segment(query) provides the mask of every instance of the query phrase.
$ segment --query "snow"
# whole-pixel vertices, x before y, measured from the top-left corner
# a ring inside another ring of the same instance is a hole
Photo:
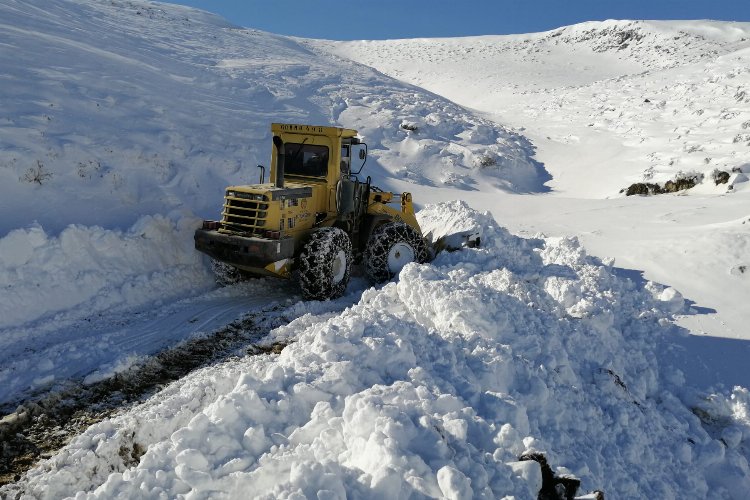
[[[415,496],[462,498],[468,496],[534,498],[540,482],[539,466],[517,463],[522,452],[545,451],[550,463],[578,476],[588,490],[599,488],[617,497],[674,498],[685,495],[740,498],[748,485],[749,469],[742,450],[750,434],[747,391],[739,389],[729,399],[717,395],[703,405],[719,426],[714,437],[682,400],[696,394],[660,368],[660,345],[684,333],[673,324],[674,296],[636,284],[585,253],[576,239],[526,239],[511,235],[488,217],[456,203],[428,206],[422,214],[434,218],[459,216],[485,228],[483,248],[441,254],[432,265],[407,265],[397,282],[363,292],[360,302],[337,316],[323,318],[307,315],[275,331],[269,340],[294,339],[278,356],[249,357],[201,370],[169,386],[161,395],[120,416],[91,427],[60,454],[22,480],[26,491],[44,498],[78,494],[78,498],[151,496],[230,497],[250,491],[258,498],[326,495],[333,498],[362,495],[389,498]],[[146,451],[136,466],[121,464],[120,450],[136,443]],[[107,465],[116,469],[103,476]]]
[[[750,293],[750,282],[736,271],[747,259],[748,188],[746,172],[750,167],[748,90],[750,86],[750,23],[701,21],[608,21],[600,23],[585,23],[536,34],[456,38],[342,42],[312,41],[306,42],[373,67],[386,74],[441,95],[528,136],[536,160],[551,175],[549,196],[530,198],[503,196],[487,188],[463,197],[478,209],[489,210],[509,229],[527,234],[578,235],[592,254],[615,258],[619,267],[644,271],[646,278],[675,287],[690,300],[719,314],[694,316],[681,323],[692,330],[721,338],[748,339],[746,303]],[[636,182],[663,182],[691,172],[703,176],[703,183],[689,191],[645,199],[627,198],[619,191]],[[448,200],[452,197],[435,189],[415,189],[415,199]],[[714,185],[711,174],[716,169],[732,173],[728,184]]]
[[[367,135],[372,156],[367,169],[377,185],[388,189],[393,174],[419,181],[446,175],[456,183],[476,181],[458,174],[477,152],[503,152],[509,172],[491,169],[492,181],[507,190],[535,189],[540,184],[538,168],[523,150],[524,138],[469,113],[449,101],[391,80],[372,70],[307,48],[288,38],[237,27],[199,10],[143,2],[33,1],[0,4],[0,32],[24,51],[24,58],[5,50],[0,57],[5,72],[2,96],[9,105],[0,121],[0,208],[12,217],[0,217],[0,322],[5,380],[13,379],[5,394],[11,400],[24,387],[46,387],[52,379],[37,377],[26,369],[48,355],[58,379],[79,371],[61,368],[72,363],[84,372],[101,364],[126,367],[130,357],[152,354],[160,342],[145,342],[134,351],[118,351],[82,341],[103,333],[121,335],[106,327],[99,331],[75,326],[91,317],[149,309],[203,293],[212,286],[208,261],[193,249],[192,231],[200,218],[216,218],[225,187],[255,181],[258,163],[267,163],[271,121],[352,124]],[[413,137],[399,126],[403,115],[420,116],[421,136]],[[446,172],[421,172],[423,159],[439,153]],[[44,354],[23,355],[25,347],[46,337]],[[166,338],[191,334],[180,328]],[[122,346],[122,342],[105,338],[102,344]],[[426,109],[441,111],[423,121]],[[473,130],[484,130],[484,138],[473,137]],[[29,82],[34,82],[34,95],[30,97]],[[80,366],[80,358],[93,361]]]
[[[55,314],[73,309],[86,315],[107,310],[120,309],[173,299],[196,289],[205,289],[211,286],[212,278],[205,272],[195,272],[201,265],[201,257],[195,253],[190,239],[199,221],[193,217],[177,217],[173,220],[163,216],[144,216],[125,233],[119,231],[76,225],[69,226],[57,236],[49,236],[39,224],[34,224],[27,229],[15,229],[0,241],[0,285],[4,292],[0,310],[0,329],[34,320],[43,314]]]
[[[227,289],[212,290],[197,297],[189,297],[178,301],[167,300],[161,305],[162,297],[154,298],[145,308],[132,305],[116,307],[94,314],[87,308],[59,314],[49,320],[3,330],[0,339],[2,365],[0,369],[0,401],[7,405],[27,394],[59,385],[65,386],[76,380],[89,384],[108,378],[146,361],[150,355],[181,341],[207,334],[243,316],[249,310],[258,309],[289,301],[294,291],[268,280],[259,280]]]
[[[262,342],[288,344],[281,353],[239,357],[197,370],[135,406],[93,425],[14,484],[0,487],[1,496],[32,498],[178,497],[183,498],[419,497],[536,498],[544,479],[536,461],[518,461],[524,453],[542,452],[556,474],[578,476],[582,494],[599,488],[610,498],[743,498],[750,484],[750,409],[747,328],[750,145],[748,108],[750,31],[748,23],[611,21],[576,25],[538,34],[465,38],[344,42],[294,39],[235,26],[199,10],[145,1],[9,0],[0,4],[0,25],[2,78],[0,125],[0,401],[5,407],[52,388],[97,383],[140,364],[163,349],[213,331],[251,312],[287,319]],[[300,302],[294,286],[265,279],[216,289],[206,259],[193,250],[192,233],[201,218],[216,218],[225,186],[253,182],[270,152],[270,122],[327,123],[359,130],[370,151],[365,173],[384,189],[413,192],[421,227],[434,238],[457,232],[481,235],[481,247],[440,253],[432,264],[408,264],[390,284],[369,288],[356,277],[346,296],[333,302]],[[649,197],[626,197],[619,191],[634,182],[662,182],[695,172],[704,182],[687,192]],[[729,184],[713,185],[714,168],[730,172]]]

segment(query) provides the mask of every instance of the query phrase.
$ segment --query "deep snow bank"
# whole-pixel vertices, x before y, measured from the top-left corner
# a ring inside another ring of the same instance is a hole
[[[691,396],[679,371],[659,364],[657,345],[680,333],[669,318],[686,307],[678,293],[652,284],[644,288],[613,274],[612,269],[586,254],[575,239],[524,239],[510,235],[488,216],[474,212],[462,203],[429,206],[418,215],[425,224],[451,220],[464,229],[483,228],[483,248],[441,254],[432,265],[407,265],[396,282],[364,293],[360,303],[333,317],[306,315],[274,332],[268,341],[295,340],[279,356],[250,357],[194,373],[127,414],[94,426],[16,486],[35,496],[91,498],[188,495],[192,498],[258,497],[265,498],[370,496],[380,498],[433,497],[536,498],[540,473],[513,463],[523,451],[545,451],[551,463],[582,478],[584,489],[602,488],[609,498],[740,498],[750,485],[747,452],[750,429],[747,390],[737,388],[732,396],[712,395],[694,412],[682,402]],[[695,412],[712,424],[705,429]]]
[[[94,226],[70,225],[57,236],[50,235],[38,224],[12,231],[0,240],[0,330],[21,325],[39,318],[59,314],[59,320],[161,302],[204,290],[213,284],[213,278],[200,253],[193,249],[192,235],[199,220],[176,213],[171,216],[144,216],[127,231],[109,230]],[[2,342],[18,340],[10,332],[3,332]]]

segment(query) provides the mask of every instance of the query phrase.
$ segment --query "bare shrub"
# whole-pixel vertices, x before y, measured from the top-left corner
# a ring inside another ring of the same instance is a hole
[[[36,166],[32,166],[26,171],[21,179],[26,182],[32,183],[36,183],[41,185],[53,176],[52,172],[48,172],[41,161],[37,160]]]

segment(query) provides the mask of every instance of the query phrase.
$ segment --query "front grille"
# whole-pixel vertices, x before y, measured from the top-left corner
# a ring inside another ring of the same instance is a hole
[[[226,197],[222,217],[221,229],[232,232],[247,234],[261,234],[265,228],[268,207],[267,198],[264,196],[262,200],[249,200]]]

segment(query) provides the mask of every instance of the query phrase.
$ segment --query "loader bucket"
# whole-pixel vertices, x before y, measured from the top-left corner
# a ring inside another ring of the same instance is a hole
[[[456,217],[433,217],[429,216],[420,218],[419,223],[425,238],[429,245],[433,257],[442,251],[454,251],[466,248],[475,248],[480,246],[483,231],[481,226],[474,220],[460,216],[460,211],[453,211]],[[458,205],[459,209],[464,205]]]
[[[474,230],[469,230],[443,235],[432,241],[432,247],[435,254],[443,251],[447,251],[451,252],[465,248],[475,248],[480,246],[481,240],[481,232]],[[429,233],[426,237],[429,242],[434,236]]]

